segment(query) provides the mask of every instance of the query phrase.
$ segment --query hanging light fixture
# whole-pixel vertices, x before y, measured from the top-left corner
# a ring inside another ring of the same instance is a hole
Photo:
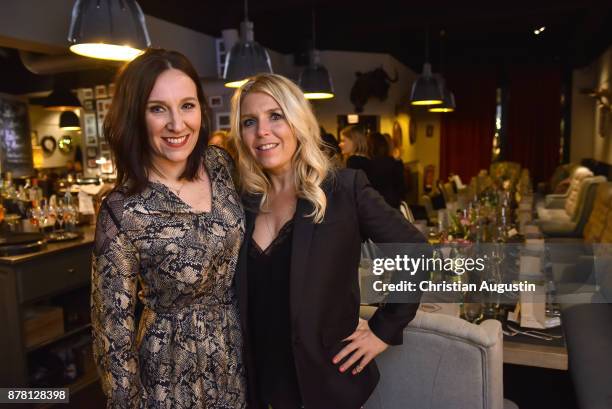
[[[76,0],[72,10],[72,15],[68,39],[71,51],[77,54],[94,58],[121,61],[129,61],[139,55],[151,44],[142,11],[136,0]]]
[[[445,30],[440,30],[440,73],[436,76],[442,90],[442,104],[438,105],[433,105],[428,110],[429,112],[442,113],[446,113],[453,112],[456,107],[454,94],[447,88],[445,80],[442,74],[444,70],[445,62],[444,56],[445,34],[446,34]]]
[[[60,86],[56,86],[49,95],[49,96],[44,99],[43,103],[43,107],[48,110],[59,111],[64,111],[77,109],[83,107],[78,99],[72,92],[65,88]]]
[[[332,81],[328,71],[320,62],[320,54],[316,47],[315,13],[313,8],[312,15],[312,43],[313,47],[310,52],[310,65],[301,72],[298,83],[304,93],[305,98],[310,99],[329,99],[334,97],[334,93]]]
[[[455,110],[456,106],[454,94],[450,91],[444,85],[443,92],[443,102],[439,105],[435,105],[428,109],[429,112],[446,113],[452,112]]]
[[[425,61],[422,73],[413,84],[411,94],[410,101],[412,105],[435,105],[442,104],[442,94],[443,92],[437,79],[432,73],[431,65],[429,61],[428,29],[425,38]]]
[[[79,117],[72,111],[65,111],[61,113],[59,126],[61,130],[68,131],[75,131],[81,129]]]
[[[248,20],[248,0],[245,0],[244,5],[245,19],[240,25],[240,40],[234,45],[226,56],[224,71],[223,75],[226,87],[237,88],[246,82],[248,78],[261,72],[273,73],[269,55],[266,49],[254,41],[254,23]]]

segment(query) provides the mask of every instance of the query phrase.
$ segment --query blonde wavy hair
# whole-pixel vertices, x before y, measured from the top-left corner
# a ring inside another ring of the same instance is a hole
[[[273,98],[279,105],[297,141],[297,147],[292,159],[292,169],[294,169],[294,182],[297,192],[297,196],[310,202],[315,210],[307,216],[312,218],[316,224],[323,221],[327,204],[326,196],[321,186],[324,181],[331,171],[332,165],[322,149],[323,143],[320,134],[320,129],[309,102],[305,99],[302,91],[291,80],[279,75],[266,73],[254,76],[236,90],[232,98],[231,125],[230,137],[234,140],[238,153],[238,169],[242,191],[251,194],[261,194],[260,211],[266,211],[269,207],[269,197],[272,186],[269,176],[265,173],[244,143],[241,134],[241,103],[248,94],[258,92],[266,94]]]

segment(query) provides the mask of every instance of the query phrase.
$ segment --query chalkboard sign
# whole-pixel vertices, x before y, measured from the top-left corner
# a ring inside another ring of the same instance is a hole
[[[29,176],[34,174],[30,127],[28,112],[28,106],[26,102],[16,97],[4,94],[0,94],[0,169],[3,173],[8,172],[12,172],[14,177]]]

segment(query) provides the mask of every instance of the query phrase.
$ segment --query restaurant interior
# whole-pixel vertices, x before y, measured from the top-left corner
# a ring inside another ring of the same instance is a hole
[[[0,194],[0,388],[68,388],[71,403],[7,403],[0,398],[0,408],[100,408],[107,407],[92,354],[90,306],[91,258],[97,212],[103,199],[114,187],[117,171],[101,126],[114,98],[116,70],[150,46],[176,50],[186,55],[196,68],[206,97],[213,131],[230,131],[231,98],[239,82],[260,72],[273,72],[291,78],[305,92],[339,167],[346,164],[339,147],[349,128],[386,137],[389,156],[402,165],[403,179],[398,210],[423,233],[444,259],[484,242],[518,249],[519,254],[499,256],[485,268],[486,280],[498,283],[515,279],[535,284],[539,296],[517,290],[504,300],[494,294],[472,299],[465,294],[452,301],[423,297],[418,315],[405,330],[403,345],[391,348],[377,358],[382,380],[364,408],[544,408],[595,409],[612,408],[612,28],[612,6],[607,2],[553,1],[499,3],[357,1],[337,0],[229,0],[224,2],[139,0],[3,0],[0,4]],[[365,243],[359,270],[361,288],[370,285],[371,248]],[[121,45],[116,54],[85,47],[89,35],[98,43]],[[370,318],[378,303],[362,293],[361,317]],[[454,282],[468,278],[454,275]]]

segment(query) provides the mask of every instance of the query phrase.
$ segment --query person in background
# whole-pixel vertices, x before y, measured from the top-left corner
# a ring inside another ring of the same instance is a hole
[[[212,134],[209,140],[208,144],[220,147],[226,150],[235,161],[237,161],[236,149],[233,142],[229,136],[227,131],[221,130],[215,130]]]
[[[289,80],[276,74],[259,74],[237,89],[232,99],[231,131],[241,159],[238,165],[246,217],[246,233],[236,277],[236,286],[245,341],[245,358],[249,387],[249,408],[296,409],[300,408],[335,409],[359,409],[378,383],[379,372],[373,359],[390,345],[402,344],[403,328],[414,318],[418,304],[388,303],[380,307],[369,321],[358,319],[360,307],[358,273],[362,241],[369,239],[381,243],[424,243],[426,239],[372,188],[362,171],[351,169],[334,169],[324,152],[318,126],[310,105],[299,88]]]
[[[320,127],[321,138],[323,142],[322,148],[326,154],[330,159],[331,163],[336,167],[341,167],[342,165],[341,149],[335,137],[331,133],[327,133],[323,127]]]
[[[369,176],[370,157],[369,159],[369,148],[365,130],[362,126],[354,125],[345,128],[341,131],[342,139],[339,145],[345,160],[346,168],[363,170]]]
[[[389,143],[383,134],[377,132],[369,134],[369,141],[371,158],[369,178],[372,185],[385,199],[388,204],[395,208],[399,208],[400,203],[404,198],[406,191],[405,186],[403,165],[401,161],[394,159],[391,155],[391,151]]]
[[[181,53],[151,48],[122,68],[116,81],[116,91],[104,125],[104,133],[113,152],[117,169],[117,185],[101,204],[97,221],[92,268],[92,331],[94,356],[109,409],[161,408],[166,409],[200,408],[239,409],[246,407],[246,383],[242,354],[242,340],[237,303],[232,283],[244,232],[244,213],[231,178],[233,162],[224,150],[207,145],[209,127],[208,112],[198,73]],[[139,301],[145,306],[138,321],[135,312]]]

